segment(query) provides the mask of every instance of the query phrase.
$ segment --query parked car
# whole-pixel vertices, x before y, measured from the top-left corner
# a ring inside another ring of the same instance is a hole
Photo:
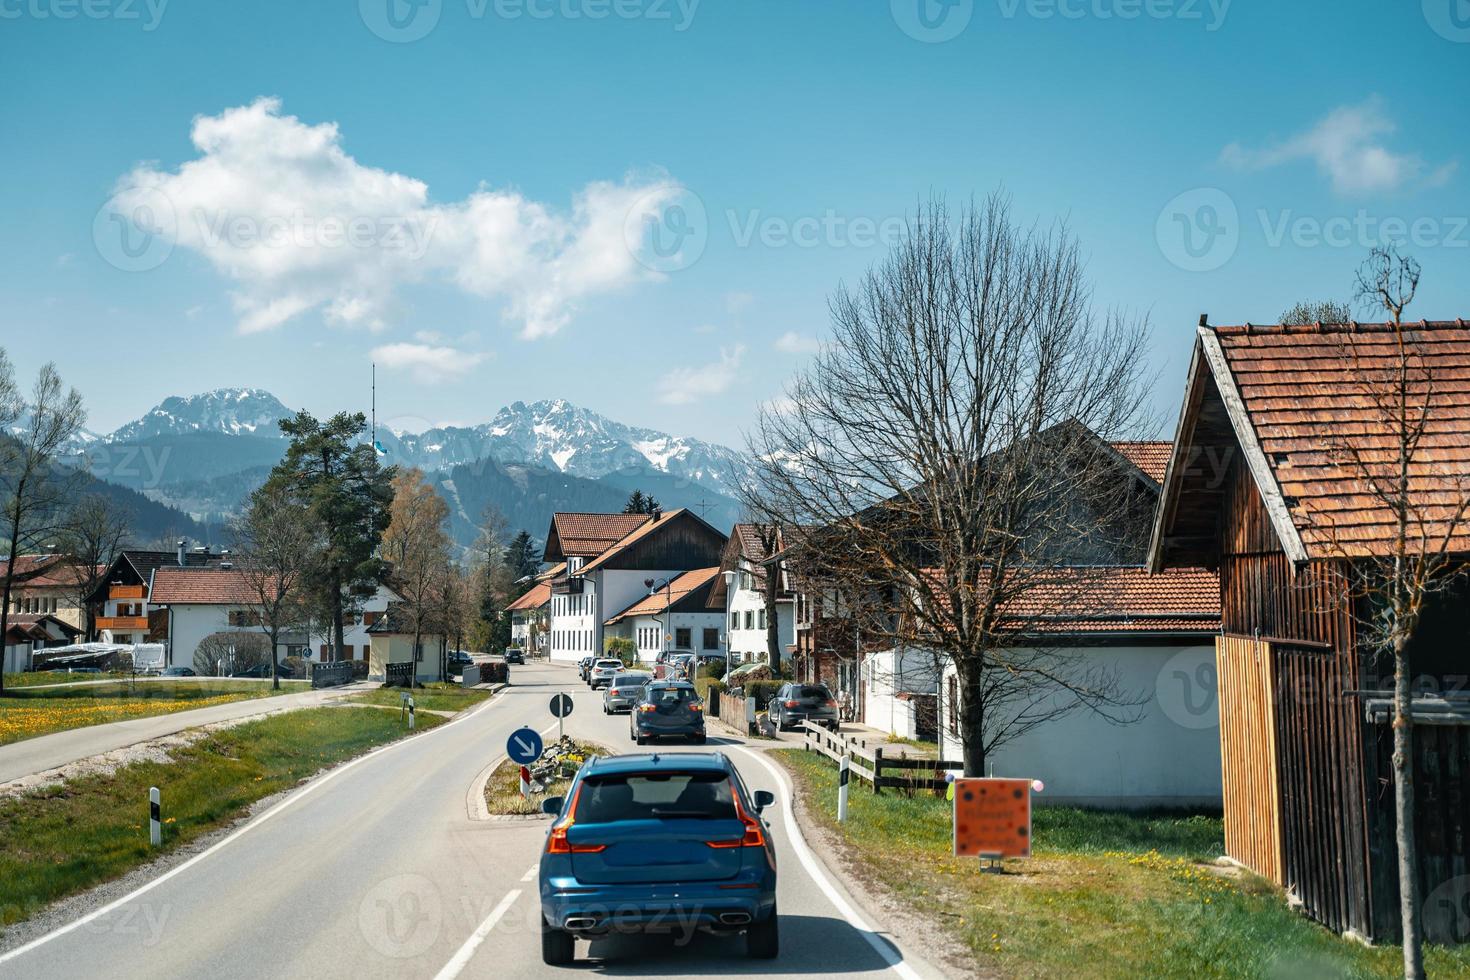
[[[643,690],[653,679],[651,674],[640,672],[625,672],[614,675],[611,682],[604,690],[603,706],[605,715],[632,710],[641,699]]]
[[[630,713],[630,738],[640,746],[652,739],[682,737],[695,744],[704,744],[706,737],[704,707],[694,686],[689,681],[653,681],[645,687],[642,699]]]
[[[446,665],[447,673],[452,676],[462,674],[465,667],[473,665],[475,661],[470,655],[460,650],[448,651]]]
[[[667,930],[672,922],[717,934],[744,934],[748,956],[774,959],[779,952],[776,856],[773,841],[761,813],[776,800],[770,791],[749,791],[730,760],[720,753],[616,756],[589,760],[574,778],[567,796],[545,799],[542,810],[557,817],[549,830],[539,867],[543,962],[563,966],[575,958],[575,939],[616,931]]]
[[[579,678],[586,683],[595,658],[588,656],[581,658],[578,663]]]
[[[778,729],[785,730],[804,721],[812,721],[836,731],[838,725],[838,706],[831,693],[825,685],[790,683],[781,687],[769,702],[768,713]]]
[[[162,670],[160,676],[169,677],[190,677],[197,676],[195,671],[192,668],[184,666],[170,666]]]
[[[596,660],[588,674],[588,683],[592,690],[596,690],[610,682],[614,675],[626,669],[622,661],[617,659],[608,658]]]
[[[524,665],[526,661],[523,649],[511,647],[513,648],[507,648],[504,654],[504,660],[506,664],[511,664]]]
[[[654,675],[658,679],[676,679],[673,673],[675,662],[683,658],[694,656],[694,652],[686,649],[673,649],[660,652],[655,661]]]

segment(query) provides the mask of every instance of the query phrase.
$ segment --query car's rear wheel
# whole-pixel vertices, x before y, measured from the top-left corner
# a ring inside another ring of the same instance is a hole
[[[751,924],[746,933],[747,952],[750,957],[761,959],[774,959],[779,952],[778,917],[777,910],[773,907],[769,918]]]
[[[564,965],[572,963],[575,958],[575,937],[569,932],[552,926],[542,918],[542,950],[543,962],[548,965]]]
[[[690,736],[691,743],[701,745],[706,743],[706,736],[704,733],[701,733]]]

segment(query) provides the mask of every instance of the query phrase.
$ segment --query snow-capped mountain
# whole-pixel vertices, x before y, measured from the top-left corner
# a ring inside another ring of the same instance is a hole
[[[206,433],[282,438],[278,425],[280,419],[292,417],[296,414],[266,390],[252,388],[223,388],[189,397],[170,396],[142,417],[121,427],[105,438],[107,442],[117,443],[157,437]]]
[[[470,428],[436,428],[420,434],[396,434],[391,442],[379,435],[391,458],[396,447],[405,461],[425,469],[439,469],[486,457],[507,463],[527,463],[578,477],[593,478],[658,473],[725,492],[732,485],[734,472],[743,464],[740,454],[724,446],[647,429],[630,427],[560,399],[531,403],[517,402],[500,410],[490,422]]]

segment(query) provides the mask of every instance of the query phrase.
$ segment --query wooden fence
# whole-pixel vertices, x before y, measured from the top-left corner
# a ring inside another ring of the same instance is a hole
[[[876,795],[886,788],[912,791],[927,790],[943,795],[947,787],[946,771],[963,769],[963,763],[938,759],[886,754],[881,740],[835,733],[816,723],[802,722],[806,750],[818,752],[835,761],[847,756],[852,775],[869,783]]]

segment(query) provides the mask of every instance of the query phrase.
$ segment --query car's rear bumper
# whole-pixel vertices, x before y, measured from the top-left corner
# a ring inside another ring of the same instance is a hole
[[[706,730],[703,723],[694,723],[676,726],[648,726],[635,721],[635,729],[640,736],[647,738],[671,738],[680,737],[703,736]]]
[[[767,881],[698,882],[640,885],[589,885],[573,879],[555,879],[541,882],[542,915],[548,923],[583,935],[611,932],[649,932],[738,931],[753,922],[763,921],[773,913],[776,902],[774,872]],[[724,887],[734,884],[742,885],[738,888]]]
[[[608,697],[604,699],[605,707],[611,711],[626,711],[631,709],[635,703],[634,699],[630,698],[624,698]]]
[[[798,723],[804,721],[809,721],[832,728],[838,724],[837,712],[833,709],[807,710],[799,709],[783,709],[782,714],[783,718],[792,723]]]

